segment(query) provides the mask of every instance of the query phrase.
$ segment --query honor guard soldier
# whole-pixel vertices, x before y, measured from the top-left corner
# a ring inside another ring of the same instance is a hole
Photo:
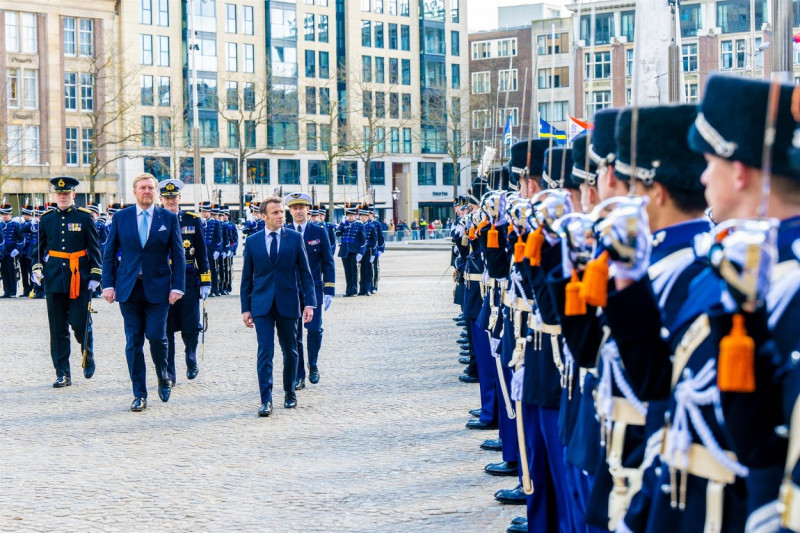
[[[365,251],[366,239],[365,230],[363,224],[356,220],[358,209],[356,206],[350,207],[348,204],[345,208],[345,212],[347,219],[340,224],[337,232],[341,237],[341,242],[338,255],[342,260],[346,281],[346,288],[345,297],[357,296],[358,290],[358,263],[361,259]]]
[[[51,355],[57,376],[53,386],[57,388],[71,385],[69,326],[82,349],[84,375],[88,380],[94,374],[93,337],[90,322],[91,293],[101,284],[101,252],[97,237],[97,231],[90,211],[74,206],[75,189],[79,183],[77,179],[69,177],[57,177],[50,180],[54,187],[58,207],[42,216],[39,225],[39,257],[46,261],[33,266],[34,283],[41,284],[44,279],[50,334]]]
[[[95,203],[91,202],[87,204],[87,209],[91,211],[98,234],[98,240],[102,251],[108,238],[109,229],[105,222],[101,218],[100,211],[100,206]],[[93,295],[94,298],[99,298],[102,292],[100,288],[97,289]]]
[[[372,294],[373,280],[373,263],[375,259],[375,253],[377,246],[377,231],[375,227],[369,220],[370,207],[365,204],[359,208],[359,218],[361,223],[364,227],[366,241],[360,262],[360,284],[358,296],[368,296]]]
[[[39,228],[40,218],[45,212],[45,206],[35,206],[33,211],[34,217],[31,222],[31,231],[30,240],[28,246],[28,255],[31,265],[42,262],[38,258],[39,248]],[[31,297],[35,299],[41,299],[45,297],[43,285],[33,283],[33,277],[31,271],[32,290]]]
[[[226,225],[228,233],[228,245],[226,262],[227,278],[227,284],[225,288],[226,295],[232,293],[233,263],[233,258],[236,254],[238,245],[238,229],[236,224],[230,220],[230,207],[225,205],[223,212],[224,224]]]
[[[375,217],[374,206],[369,209],[369,222],[375,227],[377,239],[377,244],[374,253],[374,259],[372,263],[373,268],[372,283],[372,293],[377,292],[380,271],[379,266],[379,258],[385,251],[385,240],[382,223]]]
[[[32,247],[35,240],[32,229],[35,222],[33,221],[34,209],[31,205],[26,205],[21,207],[21,214],[23,221],[21,224],[21,232],[23,236],[23,244],[19,258],[19,267],[21,279],[23,287],[23,296],[28,297],[33,297],[31,277],[31,269],[32,265],[31,256]]]
[[[250,209],[252,213],[252,217],[244,222],[242,232],[245,237],[264,229],[264,220],[261,218],[259,205],[257,201],[253,200],[250,205]],[[246,245],[246,238],[245,243]]]
[[[167,375],[173,386],[176,381],[175,352],[175,333],[180,331],[184,346],[187,379],[192,380],[198,375],[197,350],[199,332],[202,327],[200,320],[199,301],[207,298],[211,290],[211,275],[201,219],[198,214],[180,209],[181,190],[185,186],[181,180],[170,179],[158,183],[158,189],[164,207],[178,216],[186,263],[185,290],[184,296],[170,307],[167,320],[167,338],[168,342],[167,365]]]
[[[211,273],[211,296],[219,296],[218,273],[216,263],[222,252],[222,233],[220,225],[218,221],[212,217],[212,206],[211,202],[207,201],[200,204],[201,216],[204,227],[204,235],[207,251],[209,255],[209,262]]]
[[[326,221],[326,212],[321,206],[317,206],[317,210],[319,218],[319,221],[326,230],[327,231],[331,247],[332,254],[335,254],[336,250],[337,242],[337,228],[335,224]]]
[[[306,347],[308,355],[309,373],[309,381],[313,384],[318,383],[320,376],[318,365],[318,360],[323,331],[322,325],[323,311],[327,311],[331,304],[335,293],[335,265],[325,229],[311,222],[307,216],[312,199],[307,193],[298,192],[289,194],[284,200],[292,215],[292,221],[287,225],[300,233],[303,238],[311,274],[314,282],[316,307],[311,321],[303,325],[301,320],[298,324],[298,363],[295,390],[304,389],[306,372],[303,352],[302,331],[304,326],[307,331],[307,340]],[[301,308],[304,299],[301,294]]]
[[[3,235],[4,241],[2,258],[0,258],[0,274],[2,278],[4,293],[3,298],[14,298],[17,294],[17,258],[20,254],[24,244],[24,240],[20,224],[12,219],[12,206],[8,203],[0,205],[0,231]]]

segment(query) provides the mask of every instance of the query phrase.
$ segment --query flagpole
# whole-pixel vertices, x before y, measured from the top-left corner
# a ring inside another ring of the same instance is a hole
[[[508,115],[508,103],[510,91],[510,87],[512,79],[512,75],[513,57],[509,49],[509,64],[507,81],[505,98],[503,111],[505,115]],[[505,146],[505,140],[504,138],[503,147],[502,158],[507,157]]]
[[[518,125],[520,133],[523,131],[523,124],[525,108],[527,92],[527,73],[528,69],[526,66],[524,77],[523,98],[521,111],[518,115],[519,121],[518,119],[519,124]],[[513,139],[513,121],[512,123],[512,141]]]
[[[551,71],[550,82],[551,86],[550,97],[550,107],[551,115],[554,119],[554,77],[555,61],[551,61]],[[553,146],[553,140],[555,132],[555,128],[551,122],[550,127],[549,149],[551,150]],[[553,22],[551,25],[551,45],[555,47],[555,26]],[[552,180],[552,156],[548,158],[548,175]]]

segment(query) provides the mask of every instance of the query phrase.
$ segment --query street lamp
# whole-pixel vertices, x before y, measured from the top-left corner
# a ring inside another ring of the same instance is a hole
[[[393,223],[396,231],[398,223],[398,204],[399,196],[401,191],[395,186],[395,188],[391,192],[393,203]]]

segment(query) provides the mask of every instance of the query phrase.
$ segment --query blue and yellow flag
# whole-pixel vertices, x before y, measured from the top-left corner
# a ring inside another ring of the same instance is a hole
[[[553,138],[554,144],[561,145],[566,144],[567,136],[566,131],[555,128],[546,121],[539,117],[540,126],[539,131],[539,138]]]

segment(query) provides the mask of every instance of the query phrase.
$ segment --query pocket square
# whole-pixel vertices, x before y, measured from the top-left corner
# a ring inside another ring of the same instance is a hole
[[[158,231],[166,231],[167,229],[163,224],[159,229]]]

